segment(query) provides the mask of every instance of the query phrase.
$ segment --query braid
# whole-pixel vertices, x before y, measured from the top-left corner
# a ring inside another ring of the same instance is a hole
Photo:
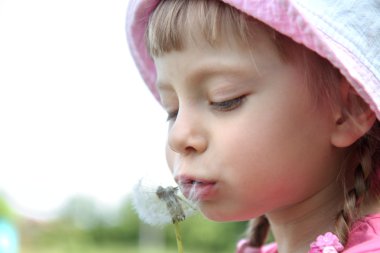
[[[354,188],[348,191],[345,195],[344,203],[343,208],[338,214],[335,225],[336,229],[336,233],[342,243],[345,244],[347,241],[348,234],[352,223],[356,220],[359,215],[360,205],[367,189],[365,185],[366,185],[366,180],[363,173],[362,166],[359,165],[355,171],[355,179]]]
[[[377,121],[374,126],[371,130],[370,149],[371,149],[373,153],[372,158],[372,163],[373,169],[370,176],[371,180],[370,181],[370,188],[372,195],[377,199],[380,195],[380,122],[378,121]]]
[[[268,235],[268,233],[270,225],[268,220],[265,215],[263,215],[251,221],[250,222],[248,233],[249,246],[254,247],[261,247],[265,242]]]
[[[374,190],[374,184],[379,180],[376,180],[376,171],[375,171],[377,163],[375,160],[379,152],[379,145],[380,143],[378,139],[379,122],[376,122],[371,132],[361,138],[355,145],[354,149],[360,163],[355,169],[354,174],[354,184],[353,188],[347,191],[347,187],[343,177],[343,183],[345,195],[343,208],[337,215],[335,226],[337,236],[344,245],[347,241],[349,232],[352,225],[360,216],[360,207],[364,200],[371,194],[377,195],[378,190]]]

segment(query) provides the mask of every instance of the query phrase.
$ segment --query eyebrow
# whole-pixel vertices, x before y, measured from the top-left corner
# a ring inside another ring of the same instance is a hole
[[[191,83],[199,83],[211,78],[215,76],[222,76],[239,77],[246,76],[253,73],[251,72],[257,70],[253,70],[249,73],[248,71],[241,67],[234,67],[222,65],[213,66],[209,65],[207,66],[202,66],[198,67],[193,71],[192,72],[190,76],[186,77],[186,82]],[[170,84],[169,82],[161,81],[157,79],[156,84],[157,88],[162,91],[166,90],[170,90]]]

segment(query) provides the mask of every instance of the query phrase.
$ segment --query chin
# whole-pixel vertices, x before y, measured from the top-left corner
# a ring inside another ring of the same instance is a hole
[[[200,208],[200,210],[204,217],[205,217],[210,220],[217,222],[235,222],[246,221],[257,217],[257,216],[238,214],[240,213],[232,213],[224,212],[220,210],[214,211],[216,210],[210,211],[212,210],[207,210]]]
[[[203,214],[203,216],[210,220],[218,222],[234,222],[247,221],[258,217],[264,214],[267,210],[262,206],[254,205],[250,205],[244,204],[242,205],[236,202],[211,201],[210,201],[201,201],[197,203],[199,211]]]

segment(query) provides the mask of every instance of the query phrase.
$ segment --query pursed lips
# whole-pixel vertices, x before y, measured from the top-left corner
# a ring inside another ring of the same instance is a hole
[[[195,201],[200,201],[209,199],[214,193],[216,189],[216,186],[217,182],[211,180],[201,179],[189,176],[180,175],[175,178],[175,179],[179,186],[184,196],[189,199]]]

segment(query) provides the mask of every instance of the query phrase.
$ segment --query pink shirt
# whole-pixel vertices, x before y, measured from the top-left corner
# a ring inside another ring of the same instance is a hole
[[[346,253],[380,253],[380,214],[375,214],[373,215],[369,215],[355,222],[349,235],[349,239],[343,252]],[[266,245],[261,248],[253,248],[248,246],[246,241],[242,240],[238,244],[236,253],[277,253],[277,245],[273,243]]]

